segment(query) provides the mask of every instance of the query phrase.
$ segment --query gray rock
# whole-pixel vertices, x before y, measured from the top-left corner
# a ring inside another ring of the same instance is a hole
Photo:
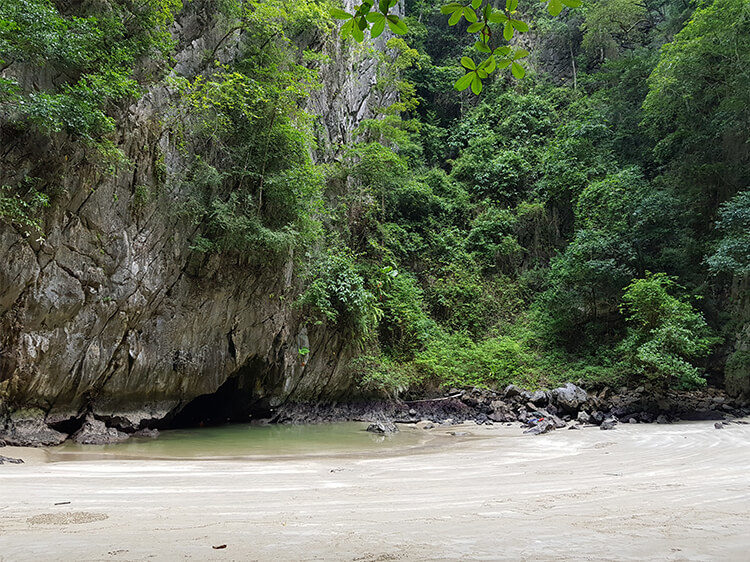
[[[504,390],[504,396],[507,398],[512,398],[516,396],[520,396],[524,390],[513,384],[509,384]]]
[[[415,417],[417,415],[417,411],[413,408],[408,411],[410,412],[408,412],[411,417]]]
[[[581,423],[586,424],[590,423],[591,419],[589,415],[589,414],[584,411],[579,411],[577,416],[576,419]]]
[[[44,420],[44,413],[40,410],[31,409],[14,412],[7,423],[5,430],[0,432],[0,436],[9,446],[27,446],[34,447],[53,446],[61,444],[68,436],[47,426]]]
[[[4,463],[15,464],[23,464],[24,462],[22,459],[0,456],[0,465],[3,465]]]
[[[636,418],[632,417],[630,417],[628,421],[628,423],[633,424],[637,424],[638,422],[638,420]]]
[[[155,429],[144,428],[144,429],[139,430],[132,434],[133,437],[144,438],[149,438],[156,439],[160,434],[159,430]]]
[[[600,426],[601,431],[602,430],[610,430],[615,428],[617,424],[616,420],[612,418],[608,418],[602,422]]]
[[[714,424],[715,429],[723,429],[724,427],[724,426],[722,423],[718,422],[714,423]]]
[[[567,427],[569,428],[567,429],[572,430],[579,430],[581,429],[580,425],[572,425]]]
[[[657,415],[656,422],[658,424],[665,424],[669,423],[669,422],[668,418],[664,415],[659,415],[658,417]]]
[[[548,399],[547,393],[543,391],[536,391],[531,394],[530,401],[531,402],[536,405],[543,405],[547,403]]]
[[[596,411],[591,414],[590,419],[591,423],[597,424],[597,425],[602,423],[605,419],[605,415],[600,411]]]
[[[578,410],[588,399],[588,395],[585,390],[571,383],[568,383],[563,387],[556,388],[551,391],[551,400],[559,407],[571,414],[575,414]]]
[[[72,436],[72,440],[80,444],[89,445],[102,445],[118,443],[126,440],[130,437],[128,434],[121,432],[114,428],[107,427],[105,423],[89,415],[84,422],[80,429]]]
[[[397,433],[399,430],[397,426],[394,423],[386,421],[382,421],[380,422],[376,422],[371,424],[367,427],[366,431],[373,433],[380,434],[390,434]]]
[[[543,420],[538,423],[534,426],[527,430],[522,433],[526,434],[533,435],[538,435],[547,433],[555,429],[555,425],[552,421]]]

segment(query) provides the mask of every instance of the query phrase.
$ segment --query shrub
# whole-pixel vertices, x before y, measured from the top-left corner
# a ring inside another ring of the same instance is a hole
[[[707,355],[720,340],[712,335],[702,315],[694,310],[690,304],[670,294],[669,291],[678,288],[673,279],[662,273],[653,274],[647,273],[646,278],[633,280],[625,289],[622,307],[630,324],[629,334],[621,345],[626,358],[636,374],[658,383],[665,387],[674,386],[682,388],[689,388],[704,385],[705,381],[700,371],[690,361]]]
[[[528,374],[527,368],[531,363],[530,353],[517,341],[509,337],[497,337],[478,342],[473,341],[471,337],[464,333],[457,333],[432,340],[426,349],[415,357],[415,364],[423,378],[432,378],[444,386],[459,386],[499,387],[511,383],[518,383],[534,387],[534,382]]]

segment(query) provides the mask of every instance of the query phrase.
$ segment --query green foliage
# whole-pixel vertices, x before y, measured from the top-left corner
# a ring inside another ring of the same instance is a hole
[[[706,261],[713,272],[725,272],[741,277],[750,275],[750,189],[742,192],[726,203],[722,205],[716,227],[721,236],[714,252]]]
[[[636,373],[652,381],[668,386],[688,388],[705,384],[705,380],[698,369],[690,361],[707,355],[720,340],[712,335],[702,315],[694,310],[690,304],[670,294],[677,286],[673,279],[658,272],[636,280],[626,287],[623,298],[623,308],[630,326],[628,335],[621,346]]]
[[[659,63],[649,79],[650,90],[644,104],[644,124],[657,141],[655,154],[667,169],[669,181],[690,196],[696,222],[703,222],[724,201],[750,184],[750,146],[747,142],[747,132],[750,122],[750,93],[747,70],[750,65],[750,4],[745,0],[713,0],[696,10],[693,17],[671,42],[662,47]]]
[[[373,294],[366,286],[365,278],[356,270],[355,256],[348,252],[331,249],[326,254],[315,259],[306,275],[309,281],[308,287],[298,300],[299,305],[308,309],[313,317],[319,322],[325,322],[358,335],[366,335],[383,314]]]
[[[49,198],[46,194],[38,192],[33,186],[33,182],[27,181],[25,186],[16,188],[6,185],[0,186],[0,220],[17,226],[25,230],[40,233],[42,229],[41,216],[42,209],[49,206]]]
[[[423,378],[435,380],[445,387],[456,386],[461,387],[472,386],[498,388],[513,382],[530,387],[536,386],[535,380],[527,374],[526,368],[532,360],[529,351],[516,341],[508,337],[491,338],[478,342],[464,333],[457,333],[445,337],[433,339],[425,350],[417,355],[415,362],[416,367]]]
[[[527,72],[519,61],[530,55],[527,50],[513,47],[509,44],[516,34],[527,33],[530,29],[529,24],[519,18],[518,0],[506,0],[505,5],[499,7],[486,0],[471,0],[467,3],[452,2],[441,7],[440,12],[448,18],[448,26],[455,26],[464,20],[466,32],[473,37],[475,52],[480,53],[483,60],[479,63],[469,56],[460,57],[460,64],[467,72],[455,82],[454,86],[459,92],[470,88],[476,96],[482,92],[485,81],[497,70],[510,69],[513,76],[520,80]],[[351,13],[338,8],[331,8],[331,16],[344,22],[340,29],[342,39],[352,38],[361,44],[365,39],[365,31],[369,30],[370,38],[375,39],[381,35],[387,25],[391,32],[397,35],[406,35],[410,30],[403,18],[389,12],[397,5],[397,0],[381,0],[376,4],[374,0],[365,0],[360,4],[356,5]],[[564,6],[575,8],[582,6],[582,0],[543,0],[550,15],[557,16],[562,12]]]
[[[114,121],[109,114],[114,104],[126,98],[137,97],[140,92],[134,69],[141,58],[148,55],[162,59],[172,49],[168,29],[175,12],[183,6],[179,0],[149,0],[136,4],[123,0],[111,1],[105,11],[84,2],[63,12],[50,0],[7,0],[0,4],[0,64],[7,76],[0,87],[0,108],[15,124],[34,126],[47,133],[63,132],[84,139],[96,139],[114,130]],[[13,77],[29,67],[44,67],[50,75],[66,76],[41,89],[22,90]]]

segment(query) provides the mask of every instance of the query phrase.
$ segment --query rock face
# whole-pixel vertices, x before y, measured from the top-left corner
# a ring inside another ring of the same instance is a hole
[[[102,173],[83,149],[74,147],[63,138],[0,130],[3,161],[0,170],[0,184],[13,183],[21,176],[59,178],[59,191],[45,217],[45,239],[38,240],[0,221],[0,416],[0,430],[8,413],[23,408],[36,408],[33,418],[8,421],[4,432],[8,443],[48,445],[61,441],[65,434],[45,427],[63,424],[88,412],[120,429],[136,430],[155,420],[170,419],[198,397],[222,391],[227,399],[239,401],[235,410],[268,412],[288,401],[334,400],[351,395],[355,387],[345,369],[350,341],[324,326],[310,326],[293,305],[300,290],[291,255],[277,264],[249,265],[229,256],[195,254],[190,248],[195,226],[171,210],[184,196],[178,185],[141,208],[136,204],[137,185],[152,185],[155,174],[180,175],[183,163],[163,119],[171,93],[162,83],[154,85],[137,103],[121,113],[115,142],[133,165],[114,175]],[[389,100],[372,97],[370,86],[378,80],[377,65],[367,51],[344,51],[334,36],[326,46],[334,61],[322,71],[323,87],[310,102],[310,111],[321,113],[323,141],[347,140],[361,120],[372,116],[372,108]],[[224,32],[212,27],[194,2],[174,29],[179,41],[176,72],[195,73],[207,51],[217,45]],[[230,41],[218,54],[226,60],[237,54]],[[302,362],[299,341],[310,351]],[[81,440],[94,433],[78,433]]]

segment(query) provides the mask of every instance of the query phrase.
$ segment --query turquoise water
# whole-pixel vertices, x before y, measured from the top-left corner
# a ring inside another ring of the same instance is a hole
[[[402,427],[400,432],[387,436],[373,434],[365,431],[367,423],[348,422],[340,423],[295,426],[291,425],[262,425],[238,424],[215,427],[172,430],[162,431],[158,438],[132,438],[122,443],[110,445],[80,445],[69,441],[60,446],[48,449],[50,461],[109,459],[186,459],[266,458],[336,455],[350,455],[380,453],[395,453],[420,447],[432,438],[428,433],[411,426]]]

